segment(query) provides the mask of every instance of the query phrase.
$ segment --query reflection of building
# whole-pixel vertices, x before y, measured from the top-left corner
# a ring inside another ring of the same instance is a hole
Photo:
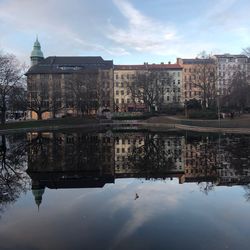
[[[218,165],[217,144],[213,145],[210,141],[206,139],[200,140],[195,140],[191,142],[186,141],[185,150],[185,182],[205,182],[209,181],[215,182],[217,179],[217,172],[216,170]]]
[[[39,207],[42,200],[42,196],[46,187],[54,189],[61,188],[81,188],[102,187],[107,183],[114,183],[116,178],[140,178],[150,180],[173,178],[178,178],[179,183],[195,183],[210,184],[204,187],[212,187],[216,185],[242,185],[250,183],[249,157],[245,157],[250,154],[250,140],[245,139],[241,142],[234,139],[223,139],[215,137],[186,135],[186,136],[174,134],[138,133],[113,133],[109,132],[105,133],[78,133],[74,131],[73,133],[28,133],[29,144],[28,157],[28,173],[32,180],[32,187],[36,202]],[[245,145],[246,150],[239,152],[238,148],[241,143]]]
[[[181,183],[184,172],[183,146],[184,140],[182,137],[174,136],[164,137],[166,136],[148,136],[148,134],[136,134],[122,133],[120,134],[116,134],[115,141],[115,174],[116,178],[129,178],[133,177],[142,178],[157,178],[178,177]]]
[[[44,60],[39,41],[36,40],[31,56],[31,67],[26,74],[27,78],[28,101],[33,108],[40,109],[44,110],[42,117],[45,118],[60,117],[64,115],[74,115],[83,113],[95,113],[104,109],[113,110],[113,61],[104,60],[100,57],[47,57]],[[29,111],[29,117],[36,119],[38,115],[33,111]]]

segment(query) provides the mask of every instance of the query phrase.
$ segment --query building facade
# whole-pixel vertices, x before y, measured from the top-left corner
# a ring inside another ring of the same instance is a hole
[[[214,58],[205,58],[185,59],[177,58],[177,64],[181,65],[183,69],[182,77],[183,85],[182,91],[183,97],[184,102],[194,99],[198,100],[206,106],[207,106],[210,101],[209,98],[213,99],[215,96],[216,74],[216,66]]]
[[[218,77],[216,88],[219,95],[228,95],[230,92],[230,86],[232,82],[234,76],[238,71],[247,75],[248,73],[248,60],[247,56],[243,55],[238,55],[224,54],[222,55],[215,55],[216,63],[217,79]]]
[[[37,39],[34,45],[34,48],[31,55],[31,67],[26,74],[27,78],[27,86],[29,109],[28,117],[32,119],[43,119],[59,117],[70,115],[73,116],[87,114],[95,114],[100,113],[104,110],[113,111],[114,106],[113,105],[113,61],[109,60],[105,60],[101,57],[48,57],[44,59],[41,55],[40,45]]]
[[[163,64],[165,63],[157,64],[151,64],[145,63],[141,65],[114,65],[114,92],[115,110],[118,112],[143,111],[147,110],[147,107],[143,100],[134,96],[133,95],[130,87],[138,81],[138,75],[147,75],[152,74],[157,86],[162,86],[162,90],[159,99],[162,105],[176,104],[177,105],[183,105],[182,86],[182,67],[177,64]],[[160,104],[155,103],[156,110]],[[143,90],[143,84],[142,87]]]

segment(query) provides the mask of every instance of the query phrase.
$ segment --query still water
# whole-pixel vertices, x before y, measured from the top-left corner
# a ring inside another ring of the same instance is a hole
[[[65,132],[19,134],[0,137],[0,159],[1,163],[0,182],[0,249],[154,249],[250,249],[250,137],[244,136],[207,135],[156,133],[120,133],[111,131],[91,133],[69,131]]]

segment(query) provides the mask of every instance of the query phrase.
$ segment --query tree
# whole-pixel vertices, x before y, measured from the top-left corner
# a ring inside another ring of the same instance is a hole
[[[166,94],[167,90],[171,83],[172,77],[168,74],[164,74],[164,75],[158,72],[152,71],[145,71],[137,74],[134,81],[133,81],[131,85],[128,86],[128,91],[130,92],[133,103],[136,105],[136,103],[143,103],[147,108],[149,112],[153,112],[158,110],[161,108],[164,101],[164,95]]]
[[[62,90],[60,86],[60,80],[58,79],[53,79],[53,85],[51,87],[51,94],[49,102],[49,109],[52,113],[52,117],[55,118],[57,113],[64,108],[63,101]]]
[[[202,107],[200,101],[199,101],[196,99],[191,99],[185,102],[185,104],[187,109],[189,109],[200,110]]]
[[[80,114],[82,115],[87,114],[96,113],[98,109],[100,104],[99,95],[99,88],[98,71],[83,71],[71,75],[68,77],[66,87],[66,102],[67,102],[66,106],[70,107],[71,105],[76,111],[78,116]]]
[[[36,113],[37,115],[38,120],[42,120],[42,117],[43,113],[48,112],[50,111],[49,98],[49,90],[48,83],[45,79],[44,81],[37,80],[32,83],[32,86],[31,83],[29,83],[27,84],[30,84],[29,89],[28,104],[28,110],[29,110]]]
[[[24,66],[21,66],[14,55],[0,53],[0,104],[1,120],[1,124],[5,124],[6,120],[6,114],[8,107],[8,100],[10,97],[11,93],[13,94],[15,93],[11,92],[14,87],[17,87],[21,85],[21,81],[24,71]]]
[[[242,50],[242,54],[248,56],[249,58],[250,54],[250,47],[247,47]]]
[[[229,94],[227,97],[227,101],[230,107],[231,107],[240,111],[243,111],[247,106],[249,102],[250,86],[247,80],[246,72],[238,71],[234,73],[234,74],[232,77],[230,86],[229,90]]]
[[[216,64],[214,59],[213,59],[204,52],[201,55],[201,57],[196,59],[196,63],[194,69],[193,68],[194,74],[190,83],[199,88],[201,92],[202,106],[203,110],[210,108],[214,106],[216,102],[216,83],[218,80],[219,76],[217,76],[216,71]]]
[[[26,110],[27,110],[27,93],[26,89],[22,86],[14,86],[11,91],[11,93],[9,97],[8,104],[9,102],[9,109],[14,113],[18,112],[22,112],[23,115]]]

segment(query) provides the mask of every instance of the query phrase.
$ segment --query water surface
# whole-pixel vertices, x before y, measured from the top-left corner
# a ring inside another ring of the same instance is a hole
[[[7,249],[248,249],[250,241],[250,201],[250,137],[239,136],[149,133],[121,133],[108,131],[97,133],[75,132],[33,133],[5,136],[1,136],[0,213],[0,249]]]

